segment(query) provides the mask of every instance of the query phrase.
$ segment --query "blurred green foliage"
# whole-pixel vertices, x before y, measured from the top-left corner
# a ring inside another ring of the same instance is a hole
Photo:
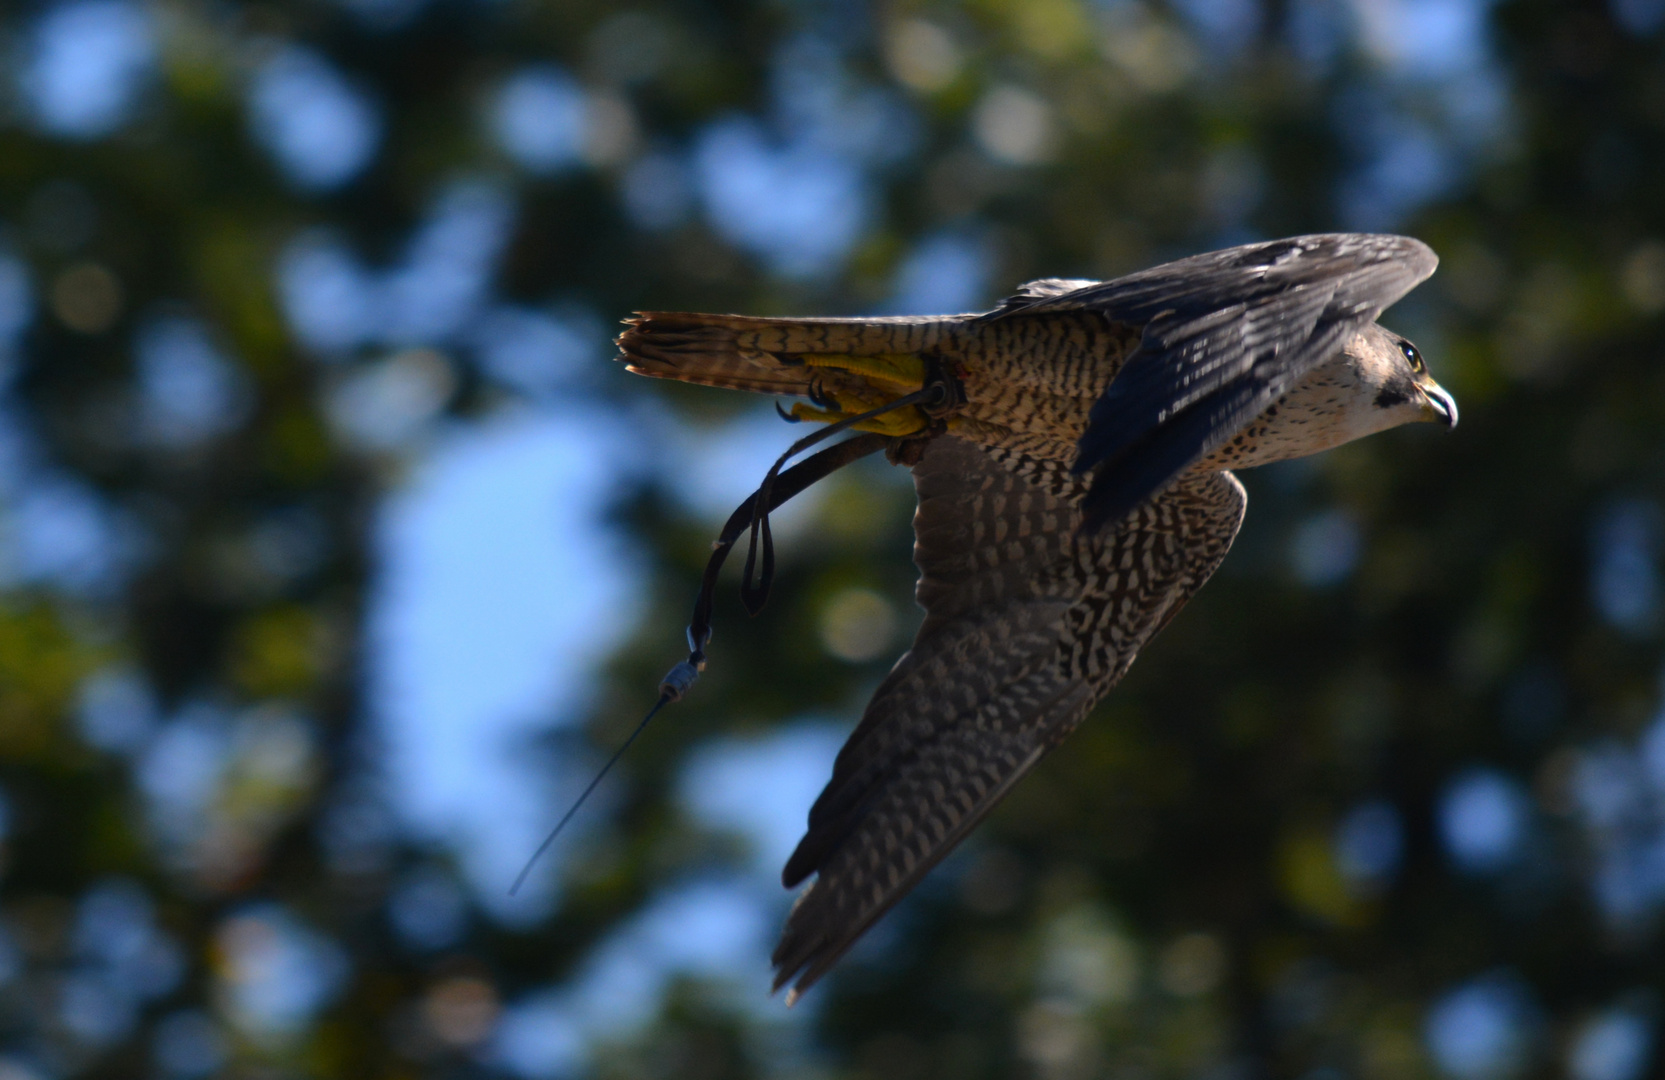
[[[680,884],[745,863],[744,843],[691,822],[676,794],[683,768],[712,739],[756,736],[804,714],[852,719],[904,636],[910,494],[901,475],[869,462],[834,479],[808,524],[785,539],[773,606],[753,621],[724,587],[708,676],[635,750],[564,863],[558,909],[531,924],[474,916],[443,948],[413,947],[389,915],[406,874],[458,861],[363,809],[376,758],[363,623],[379,500],[421,453],[421,440],[366,442],[334,403],[342,386],[413,344],[439,349],[443,417],[462,425],[526,403],[458,340],[356,339],[325,357],[287,315],[278,269],[298,236],[325,226],[374,266],[392,265],[439,191],[459,175],[491,177],[518,206],[493,295],[538,310],[860,313],[900,302],[913,256],[943,236],[971,251],[973,306],[1032,276],[1109,276],[1224,243],[1349,226],[1417,234],[1443,255],[1441,272],[1385,319],[1415,340],[1464,408],[1456,435],[1398,430],[1305,463],[1247,475],[1252,505],[1238,550],[1093,718],[791,1018],[763,996],[764,978],[678,977],[642,1023],[579,1032],[578,1072],[605,1077],[1504,1077],[1624,1080],[1657,1072],[1665,746],[1659,738],[1665,289],[1665,64],[1658,3],[978,0],[873,4],[772,0],[135,2],[156,50],[118,123],[54,121],[28,88],[44,25],[67,5],[28,3],[0,12],[6,103],[0,111],[0,249],[31,282],[0,421],[0,581],[0,1077],[513,1075],[499,1024],[545,989],[575,983],[612,933]],[[671,661],[715,524],[678,501],[675,464],[621,477],[612,509],[647,585],[635,635],[604,667],[580,734],[551,729],[551,753],[585,763],[626,734]],[[328,184],[297,179],[252,120],[251,89],[289,44],[324,58],[376,111],[379,135],[359,168]],[[794,176],[849,176],[867,210],[808,270],[725,218],[698,161],[718,130],[752,131],[782,162],[751,208],[783,200]],[[137,343],[150,319],[179,309],[197,317],[234,367],[224,424],[190,443],[147,437]],[[582,91],[586,126],[568,161],[534,168],[490,135],[493,94],[526,65],[554,65]],[[743,406],[714,392],[629,379],[594,348],[588,372],[552,392],[645,424],[672,414],[714,431]],[[69,540],[28,553],[29,485],[66,477],[104,523],[105,549],[77,563]],[[220,764],[202,800],[182,809],[161,796],[197,765],[145,742],[143,684],[177,733],[214,732]],[[856,656],[836,620],[891,617],[887,653]],[[318,1009],[257,997],[274,964]],[[1460,805],[1480,808],[1479,857],[1463,862]],[[261,538],[306,523],[275,563]],[[1392,864],[1357,866],[1354,839]]]

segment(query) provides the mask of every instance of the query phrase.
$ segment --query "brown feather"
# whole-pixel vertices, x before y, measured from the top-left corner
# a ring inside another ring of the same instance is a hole
[[[805,355],[874,356],[899,353],[918,353],[938,346],[954,326],[966,322],[970,316],[855,319],[792,319],[645,311],[632,318],[616,342],[629,371],[647,376],[762,393],[808,396],[812,373],[829,379],[852,378],[840,372],[806,367],[801,360]]]
[[[835,764],[833,778],[811,811],[809,829],[782,875],[789,887],[814,872],[816,879],[794,907],[773,958],[777,988],[792,981],[794,997],[818,980],[857,939],[963,839],[1019,779],[1070,732],[1128,668],[1139,650],[1213,572],[1234,538],[1244,507],[1243,490],[1227,472],[1193,472],[1130,515],[1119,528],[1098,536],[1081,535],[1079,503],[1087,483],[1052,463],[1018,459],[1005,464],[968,441],[946,436],[932,441],[914,472],[921,502],[915,521],[920,599],[928,614],[912,649],[884,681]]]

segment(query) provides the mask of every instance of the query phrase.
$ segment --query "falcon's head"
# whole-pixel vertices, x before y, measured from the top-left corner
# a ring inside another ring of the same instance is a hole
[[[1372,393],[1371,407],[1377,414],[1373,425],[1377,430],[1412,422],[1438,422],[1454,428],[1458,421],[1458,409],[1454,398],[1432,378],[1419,351],[1412,342],[1374,323],[1357,336],[1343,351],[1343,358]]]
[[[1433,380],[1414,344],[1376,324],[1370,324],[1353,337],[1337,356],[1313,369],[1280,402],[1279,414],[1254,451],[1232,460],[1229,465],[1244,466],[1314,453],[1400,425],[1433,421],[1454,428],[1459,414],[1453,397]]]

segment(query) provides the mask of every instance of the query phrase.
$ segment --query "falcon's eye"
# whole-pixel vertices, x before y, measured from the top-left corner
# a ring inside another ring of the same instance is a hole
[[[1402,342],[1400,346],[1401,350],[1408,362],[1413,373],[1420,374],[1426,369],[1419,351],[1411,342]]]

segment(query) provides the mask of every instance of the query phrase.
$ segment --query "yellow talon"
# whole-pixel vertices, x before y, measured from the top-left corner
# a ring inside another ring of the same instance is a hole
[[[811,398],[818,402],[829,403],[834,407],[820,408],[803,404],[793,405],[791,415],[794,419],[828,423],[836,423],[873,410],[895,400],[898,388],[913,391],[923,387],[927,374],[924,360],[917,355],[896,353],[871,355],[829,354],[810,353],[802,356],[802,362],[807,368],[846,373],[854,378],[813,376]],[[895,437],[914,434],[929,426],[929,419],[915,407],[882,415],[855,425],[856,429]]]
[[[925,361],[917,355],[892,353],[864,356],[840,354],[806,354],[801,358],[805,366],[843,370],[883,382],[915,389],[924,385],[926,378]]]

